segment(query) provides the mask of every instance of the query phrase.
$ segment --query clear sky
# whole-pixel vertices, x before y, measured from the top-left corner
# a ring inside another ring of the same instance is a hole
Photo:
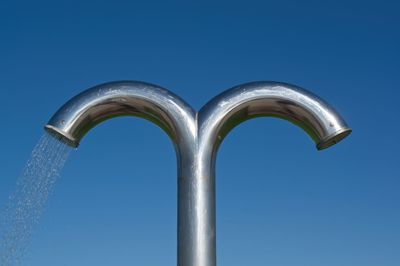
[[[295,84],[312,91],[328,101],[342,114],[354,131],[350,137],[332,148],[317,153],[312,140],[299,129],[285,121],[269,118],[251,120],[234,129],[221,146],[217,162],[217,224],[218,264],[227,266],[260,265],[289,266],[400,266],[400,168],[399,164],[400,108],[398,101],[400,94],[400,6],[397,1],[284,1],[202,2],[195,3],[158,1],[4,1],[0,2],[0,80],[2,124],[1,131],[0,204],[4,204],[33,147],[43,132],[42,128],[52,114],[68,99],[83,90],[100,83],[117,80],[139,80],[158,84],[178,94],[196,109],[224,90],[242,83],[258,80],[282,81]],[[147,121],[131,118],[120,118],[106,122],[90,132],[69,159],[33,238],[23,265],[36,266],[176,265],[176,161],[173,147],[165,133]]]

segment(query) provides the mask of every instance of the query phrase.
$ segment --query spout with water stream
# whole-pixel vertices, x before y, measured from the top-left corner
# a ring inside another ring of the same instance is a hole
[[[241,85],[226,91],[209,101],[199,112],[195,112],[190,106],[175,94],[158,86],[147,83],[131,81],[121,81],[96,86],[74,97],[58,110],[45,127],[50,134],[73,147],[77,147],[85,134],[99,123],[117,116],[134,116],[144,118],[158,125],[170,136],[176,150],[178,167],[178,266],[216,266],[215,161],[218,147],[226,135],[237,125],[249,119],[264,116],[277,117],[291,122],[302,128],[315,142],[317,149],[325,149],[337,143],[350,134],[351,130],[337,112],[325,102],[313,94],[296,86],[278,82],[254,82]]]

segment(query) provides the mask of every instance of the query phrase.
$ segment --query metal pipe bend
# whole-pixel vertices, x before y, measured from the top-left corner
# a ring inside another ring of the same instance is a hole
[[[299,87],[285,83],[264,81],[262,82],[253,82],[240,85],[226,91],[213,98],[200,110],[198,116],[199,138],[199,148],[205,156],[209,156],[215,153],[225,136],[237,125],[247,120],[257,117],[263,117],[268,116],[281,118],[289,121],[301,127],[315,142],[318,149],[324,149],[338,142],[352,132],[351,130],[337,112],[328,104],[320,98],[308,91]]]
[[[65,142],[71,146],[77,147],[80,141],[88,131],[103,121],[119,116],[132,116],[141,117],[153,122],[163,129],[170,137],[175,145],[180,146],[191,145],[195,140],[196,132],[195,113],[191,107],[179,97],[171,92],[158,86],[147,83],[135,81],[119,81],[99,85],[91,88],[77,95],[63,105],[53,116],[45,127],[48,132]]]

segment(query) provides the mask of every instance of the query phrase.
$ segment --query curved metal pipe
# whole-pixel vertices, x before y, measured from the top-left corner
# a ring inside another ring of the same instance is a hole
[[[215,97],[206,104],[199,112],[199,135],[204,149],[217,149],[219,145],[228,133],[236,126],[244,121],[254,118],[267,116],[280,118],[292,122],[300,127],[315,141],[317,149],[320,150],[327,148],[337,143],[351,133],[351,130],[337,112],[328,104],[323,100],[305,89],[290,84],[275,82],[253,82],[251,83],[243,84],[228,90]]]
[[[215,166],[217,150],[226,135],[237,125],[247,120],[258,117],[268,116],[281,118],[289,121],[301,127],[316,143],[317,149],[321,150],[335,144],[350,134],[351,130],[337,112],[325,102],[313,94],[296,86],[283,83],[271,82],[253,82],[237,86],[224,92],[210,100],[198,113],[198,144],[197,173],[200,190],[196,192],[197,200],[196,204],[202,206],[197,217],[201,239],[202,254],[208,254],[200,259],[208,258],[207,262],[193,265],[203,265],[212,266],[216,265],[215,212]]]
[[[352,132],[341,117],[325,102],[311,93],[293,85],[273,82],[258,82],[241,85],[226,91],[210,101],[197,113],[187,104],[176,95],[155,85],[141,82],[124,81],[104,84],[88,90],[71,99],[53,116],[45,127],[52,135],[72,146],[76,147],[83,136],[98,123],[116,116],[129,115],[145,118],[155,123],[165,130],[175,144],[178,161],[178,266],[216,266],[215,197],[215,159],[218,148],[225,136],[238,124],[249,119],[261,116],[272,116],[282,118],[296,124],[305,130],[317,144],[317,149],[323,149],[335,144]]]
[[[153,84],[135,81],[121,81],[102,84],[89,89],[81,93],[74,97],[62,106],[53,116],[45,127],[48,132],[57,137],[71,146],[77,147],[80,141],[87,132],[98,124],[113,117],[124,116],[132,116],[141,117],[153,122],[163,129],[170,137],[174,143],[178,145],[183,142],[192,143],[194,142],[196,134],[195,113],[191,107],[176,95],[169,91]]]

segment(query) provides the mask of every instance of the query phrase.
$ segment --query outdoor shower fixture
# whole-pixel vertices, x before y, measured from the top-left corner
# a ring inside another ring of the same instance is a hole
[[[172,92],[152,84],[132,81],[121,81],[96,86],[74,97],[58,110],[45,127],[50,134],[73,147],[77,147],[83,136],[92,128],[103,121],[118,116],[135,116],[144,118],[153,122],[159,126],[169,135],[176,149],[178,168],[178,257],[177,262],[179,266],[216,266],[215,195],[215,161],[218,148],[224,138],[235,126],[248,119],[263,116],[270,116],[285,119],[301,127],[315,142],[318,150],[323,149],[335,144],[350,134],[351,130],[340,116],[325,102],[308,91],[289,84],[273,82],[254,82],[238,86],[224,92],[210,101],[197,113],[189,105]]]

